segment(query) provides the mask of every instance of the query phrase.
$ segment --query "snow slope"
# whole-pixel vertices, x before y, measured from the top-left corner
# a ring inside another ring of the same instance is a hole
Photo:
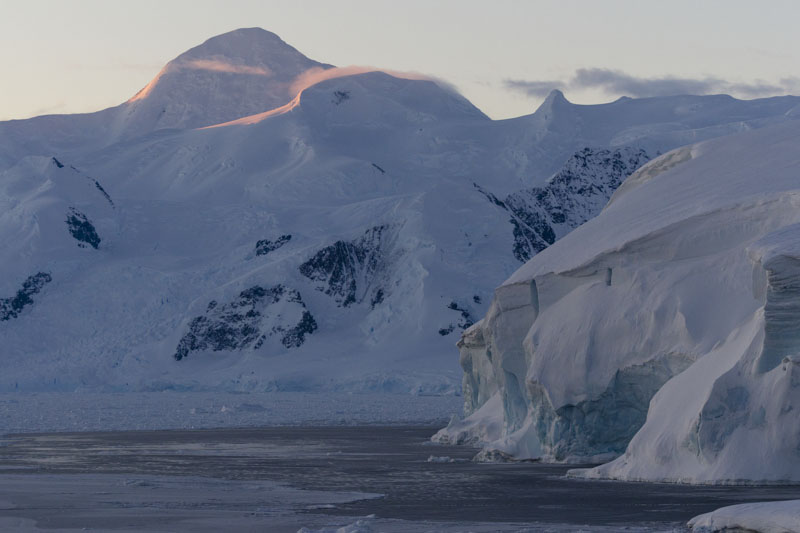
[[[650,158],[686,142],[793,120],[800,100],[792,97],[741,101],[726,97],[676,97],[620,101],[598,106],[575,106],[555,91],[532,116],[492,122],[464,98],[434,82],[374,72],[325,79],[281,100],[276,95],[318,66],[264,30],[239,30],[210,40],[173,61],[144,92],[118,109],[174,109],[157,120],[143,111],[119,123],[110,109],[90,116],[98,127],[80,138],[87,116],[48,117],[0,123],[0,234],[0,310],[0,342],[4,364],[0,390],[313,390],[457,392],[461,376],[451,354],[456,336],[486,310],[493,288],[525,260],[597,213],[623,179]],[[246,96],[263,88],[263,101]]]
[[[743,531],[761,533],[795,533],[800,531],[800,501],[796,500],[785,501],[742,504],[722,508],[715,511],[698,516],[689,521],[689,525],[695,533],[709,533],[729,531]]]
[[[180,55],[168,63],[150,83],[121,105],[93,113],[74,115],[48,115],[25,120],[0,122],[0,168],[24,155],[66,155],[71,152],[98,148],[160,129],[201,127],[232,120],[286,104],[293,98],[292,83],[301,75],[313,69],[326,69],[332,66],[311,60],[280,39],[277,35],[259,28],[243,28],[212,38]]]
[[[498,288],[487,316],[466,332],[460,344],[467,403],[484,421],[493,418],[477,409],[495,395],[502,407],[491,413],[504,421],[489,447],[510,455],[570,461],[622,456],[607,464],[574,475],[617,479],[703,483],[790,482],[800,481],[800,425],[793,413],[800,400],[798,383],[797,284],[800,261],[800,125],[791,122],[682,148],[648,164],[631,177],[599,215],[529,261]],[[469,419],[441,432],[439,439],[465,440],[476,431]]]

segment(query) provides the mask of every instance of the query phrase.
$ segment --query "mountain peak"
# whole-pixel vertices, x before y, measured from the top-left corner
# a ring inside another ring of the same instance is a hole
[[[326,69],[332,66],[309,59],[275,34],[260,28],[242,28],[213,37],[183,53],[168,63],[150,83],[126,103],[126,137],[163,128],[196,128],[233,120],[282,106],[296,96],[290,93],[292,82],[310,69]]]
[[[568,108],[572,106],[573,104],[567,100],[562,91],[558,89],[553,89],[533,114],[536,116],[543,117],[547,123],[553,119],[553,114],[560,109]]]
[[[275,61],[275,57],[269,56],[292,56],[297,59],[303,59],[308,60],[308,58],[281,39],[278,35],[258,27],[252,28],[241,28],[209,38],[201,44],[190,49],[179,56],[175,60],[200,58],[221,55],[232,59],[260,63]]]
[[[550,106],[562,104],[572,104],[567,99],[562,91],[558,89],[553,89],[548,95],[545,99],[542,105],[543,106],[547,105]]]
[[[575,106],[567,100],[562,91],[557,89],[553,89],[533,114],[530,116],[534,123],[538,123],[541,129],[540,133],[547,130],[557,131],[566,134],[574,129],[575,125],[570,117],[574,114]]]

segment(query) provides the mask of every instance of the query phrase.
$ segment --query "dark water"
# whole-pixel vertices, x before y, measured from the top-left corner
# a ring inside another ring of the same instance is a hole
[[[374,514],[378,517],[420,521],[545,523],[616,526],[629,525],[679,525],[696,515],[724,506],[752,501],[800,498],[800,487],[704,487],[574,480],[563,477],[568,467],[536,464],[478,464],[467,461],[474,455],[475,449],[427,444],[433,427],[298,427],[181,431],[153,431],[7,436],[0,445],[0,500],[19,498],[4,480],[14,476],[113,474],[167,476],[194,476],[231,481],[270,480],[296,488],[320,491],[351,491],[384,494],[382,498],[361,500],[321,510],[301,512],[352,517]],[[447,457],[463,462],[439,463],[426,461],[430,456]],[[49,518],[51,525],[60,525],[56,515]]]

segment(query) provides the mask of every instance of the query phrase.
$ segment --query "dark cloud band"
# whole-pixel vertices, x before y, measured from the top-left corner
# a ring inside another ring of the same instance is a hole
[[[599,89],[609,94],[636,97],[646,97],[685,94],[717,94],[724,93],[747,97],[758,97],[771,95],[796,93],[800,88],[800,78],[784,78],[775,83],[770,83],[759,80],[750,83],[730,82],[716,77],[686,78],[669,76],[649,78],[633,76],[618,70],[595,68],[578,69],[568,80],[504,80],[505,87],[535,97],[545,96],[553,89],[570,90]]]

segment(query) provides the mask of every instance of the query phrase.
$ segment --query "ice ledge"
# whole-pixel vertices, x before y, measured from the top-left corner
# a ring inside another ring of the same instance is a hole
[[[694,533],[709,533],[729,531],[743,531],[763,533],[784,533],[800,531],[800,500],[789,500],[787,501],[750,503],[724,507],[711,512],[693,518],[687,523]]]
[[[645,164],[626,179],[614,193],[608,202],[607,206],[612,204],[622,196],[634,189],[677,166],[686,162],[697,156],[698,149],[697,146],[685,146],[669,152]]]

